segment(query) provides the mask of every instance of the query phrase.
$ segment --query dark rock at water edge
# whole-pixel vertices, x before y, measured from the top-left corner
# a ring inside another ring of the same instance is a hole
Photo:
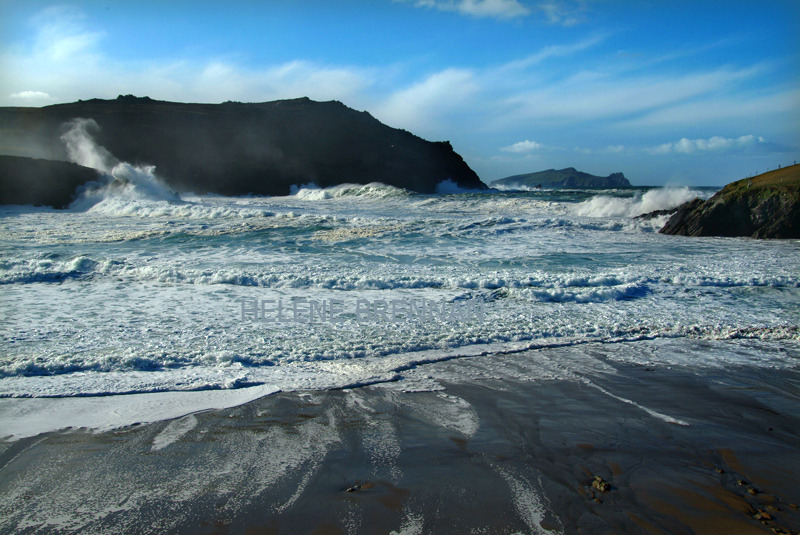
[[[0,153],[60,160],[69,159],[61,137],[68,121],[78,118],[93,119],[100,128],[92,133],[96,141],[120,160],[136,164],[155,165],[157,174],[171,187],[178,190],[229,195],[287,195],[291,186],[311,183],[324,187],[345,183],[381,182],[420,193],[433,193],[440,182],[449,180],[465,189],[487,189],[476,174],[453,149],[449,142],[429,142],[406,131],[386,126],[366,112],[358,112],[337,101],[318,102],[305,98],[259,103],[192,104],[158,101],[145,97],[121,96],[114,100],[95,99],[38,108],[0,108]]]
[[[659,232],[666,234],[696,236],[750,237],[757,238],[800,238],[800,165],[794,165],[754,177],[740,180],[729,184],[706,201],[696,199],[683,204]]]
[[[667,215],[671,215],[677,212],[678,207],[673,208],[657,210],[636,216],[635,215],[634,219],[639,220],[650,220],[659,217]]]
[[[0,204],[21,204],[46,205],[64,209],[73,199],[77,188],[84,184],[98,179],[98,171],[72,163],[12,156],[0,156]]]
[[[613,173],[606,177],[597,176],[576,170],[573,166],[559,170],[551,169],[532,173],[516,175],[496,180],[492,182],[491,186],[520,187],[534,188],[538,186],[552,188],[606,188],[631,187],[630,183],[622,173]]]

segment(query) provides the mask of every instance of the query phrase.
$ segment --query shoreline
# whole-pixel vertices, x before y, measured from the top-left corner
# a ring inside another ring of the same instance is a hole
[[[795,533],[800,531],[800,461],[795,453],[800,449],[800,370],[741,365],[702,371],[662,364],[628,364],[613,359],[614,351],[664,351],[656,342],[628,342],[613,349],[597,344],[439,362],[407,371],[401,381],[341,390],[278,392],[233,408],[196,412],[180,418],[97,433],[84,430],[53,432],[0,444],[0,531],[35,533],[467,533],[471,531],[497,533]],[[593,368],[572,368],[563,376],[548,375],[547,361],[569,366],[570,359],[595,359]],[[701,351],[703,346],[684,344],[687,351]]]

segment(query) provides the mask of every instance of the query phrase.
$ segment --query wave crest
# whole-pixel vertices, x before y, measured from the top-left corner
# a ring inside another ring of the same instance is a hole
[[[686,187],[678,188],[668,188],[651,189],[643,194],[639,193],[632,197],[615,197],[607,195],[597,195],[586,201],[577,204],[574,209],[575,215],[593,217],[633,217],[659,210],[669,210],[677,207],[684,203],[699,197],[704,197],[703,193]]]
[[[366,185],[347,183],[325,188],[320,188],[312,184],[308,184],[300,186],[292,186],[292,195],[298,199],[314,201],[344,198],[360,197],[364,198],[381,199],[396,197],[406,197],[410,194],[406,190],[378,182],[373,182]]]

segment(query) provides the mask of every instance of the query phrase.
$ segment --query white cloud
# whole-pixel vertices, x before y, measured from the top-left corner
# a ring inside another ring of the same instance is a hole
[[[518,153],[526,153],[542,149],[544,146],[538,142],[532,141],[526,139],[526,140],[518,142],[506,147],[501,148],[500,150],[505,152]]]
[[[766,140],[763,137],[751,135],[744,135],[737,138],[727,138],[719,136],[715,136],[707,139],[693,139],[683,138],[676,142],[666,143],[646,150],[651,154],[669,154],[673,153],[684,154],[689,154],[715,152],[726,152],[739,149],[745,149],[752,148],[765,143]]]
[[[9,94],[9,98],[14,99],[18,99],[28,101],[51,101],[55,99],[52,96],[45,92],[39,91],[22,91],[20,92]]]
[[[417,0],[414,4],[418,7],[434,8],[443,11],[453,11],[462,14],[480,18],[487,17],[502,19],[509,19],[526,16],[530,14],[530,9],[520,3],[516,0]]]
[[[520,155],[530,155],[533,153],[541,154],[558,152],[563,153],[568,153],[572,152],[586,155],[597,154],[619,154],[625,151],[625,145],[610,145],[604,148],[590,148],[577,146],[569,148],[553,145],[545,145],[528,139],[518,142],[500,149],[500,151]]]
[[[120,61],[105,54],[102,48],[106,33],[91,29],[80,11],[64,7],[46,9],[31,19],[34,36],[30,48],[10,47],[0,51],[0,96],[0,105],[11,105],[22,100],[38,104],[55,101],[49,96],[55,94],[63,101],[94,97],[112,98],[120,94],[135,94],[164,100],[219,102],[227,100],[260,101],[306,96],[318,100],[352,100],[377,79],[373,69],[347,66],[323,65],[306,61],[293,61],[254,68],[245,66],[230,58],[211,58],[199,60],[170,59],[146,62]],[[31,91],[27,88],[42,88],[48,91]]]

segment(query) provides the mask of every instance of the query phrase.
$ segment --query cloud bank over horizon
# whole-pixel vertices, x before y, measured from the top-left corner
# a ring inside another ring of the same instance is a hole
[[[385,123],[431,139],[448,139],[486,182],[511,174],[571,166],[602,175],[621,170],[637,184],[680,182],[702,184],[709,175],[733,179],[774,162],[774,167],[797,159],[800,130],[800,78],[793,69],[799,59],[785,46],[755,54],[752,44],[759,37],[743,30],[730,34],[752,13],[744,12],[716,34],[676,41],[672,35],[654,38],[638,12],[623,17],[605,4],[586,2],[525,2],[514,0],[402,0],[359,9],[344,7],[314,16],[285,7],[247,12],[243,4],[232,7],[244,13],[227,14],[240,23],[241,44],[220,29],[217,21],[197,18],[184,5],[188,25],[221,33],[217,43],[177,31],[165,37],[146,11],[116,11],[108,16],[90,4],[22,9],[5,14],[22,21],[21,30],[4,36],[0,57],[0,106],[35,106],[128,94],[186,102],[263,101],[304,96],[317,100],[339,100],[352,107],[366,110]],[[351,34],[340,46],[327,41],[321,27],[323,15],[329,15],[328,32],[348,23]],[[282,36],[245,28],[247,16],[287,28]],[[663,13],[652,7],[643,14],[668,26]],[[766,13],[763,25],[776,23]],[[150,43],[152,35],[166,41]],[[429,33],[410,34],[424,27]],[[446,36],[437,40],[434,29]]]

